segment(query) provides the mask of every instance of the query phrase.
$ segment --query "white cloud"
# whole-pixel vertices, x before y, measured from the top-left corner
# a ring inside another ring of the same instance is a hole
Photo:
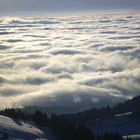
[[[130,15],[125,14],[123,15],[99,15],[97,16],[93,15],[73,16],[46,18],[29,17],[11,18],[1,18],[0,29],[1,27],[0,40],[0,98],[2,101],[0,107],[13,106],[35,105],[60,106],[71,106],[81,108],[88,108],[92,106],[101,106],[115,103],[128,98],[138,95],[140,91],[139,85],[140,83],[140,70],[139,66],[140,62],[139,50],[139,39],[137,34],[140,28],[138,23],[140,19],[138,14],[132,14],[130,19]],[[46,30],[49,28],[54,30]]]

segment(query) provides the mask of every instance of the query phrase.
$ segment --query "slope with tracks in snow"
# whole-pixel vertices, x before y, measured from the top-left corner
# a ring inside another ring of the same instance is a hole
[[[38,126],[31,122],[28,122],[20,120],[14,119],[4,116],[0,115],[0,140],[3,139],[7,138],[7,137],[13,140],[21,139],[24,140],[24,139],[27,140],[56,140],[56,139],[53,135],[51,131],[47,128],[42,128]]]

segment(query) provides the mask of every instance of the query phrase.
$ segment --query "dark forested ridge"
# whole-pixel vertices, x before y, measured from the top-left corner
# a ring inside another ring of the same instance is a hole
[[[29,121],[35,122],[34,123],[41,127],[48,127],[54,134],[59,140],[125,140],[120,134],[106,133],[102,135],[95,136],[91,131],[90,129],[85,127],[85,126],[79,124],[79,125],[73,123],[69,120],[63,116],[52,115],[51,117],[48,117],[46,113],[42,113],[42,112],[38,110],[34,112],[36,113],[31,114],[27,114],[23,112],[19,109],[15,109],[11,108],[13,109],[6,109],[0,112],[2,116],[3,115],[10,117],[14,119],[19,119]],[[131,140],[129,137],[127,140]],[[7,136],[8,138],[8,134],[7,132]]]
[[[3,115],[16,119],[31,121],[40,126],[50,128],[55,135],[61,140],[123,140],[122,136],[120,134],[108,133],[110,132],[100,135],[94,135],[94,132],[91,132],[91,130],[83,125],[82,124],[87,121],[99,119],[97,118],[103,118],[118,114],[129,112],[132,112],[132,117],[140,118],[140,96],[138,96],[134,98],[123,103],[120,103],[115,106],[111,107],[109,106],[98,109],[97,108],[93,108],[89,110],[86,111],[73,114],[63,115],[58,115],[52,114],[49,118],[47,114],[48,113],[43,113],[42,111],[38,110],[32,113],[27,113],[20,109],[13,109],[13,108],[0,111],[0,114]],[[130,140],[130,138],[127,138],[127,140]]]
[[[120,114],[128,112],[132,112],[132,115],[135,116],[139,116],[140,112],[140,96],[136,96],[138,97],[135,97],[130,100],[123,102],[125,103],[120,103],[112,107],[109,106],[109,105],[105,107],[99,108],[101,109],[95,108],[93,108],[89,110],[85,111],[72,114],[65,115],[65,117],[76,123],[79,123],[91,120],[104,118],[107,117],[117,114]]]

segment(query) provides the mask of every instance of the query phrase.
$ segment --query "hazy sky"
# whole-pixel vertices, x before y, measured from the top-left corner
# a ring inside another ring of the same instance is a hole
[[[139,9],[140,7],[140,0],[0,0],[0,11],[1,13],[10,12],[16,12],[41,11],[55,11],[72,10],[97,10],[112,9],[110,10],[117,9]]]

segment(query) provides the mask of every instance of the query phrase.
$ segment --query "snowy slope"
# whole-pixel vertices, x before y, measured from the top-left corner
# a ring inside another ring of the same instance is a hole
[[[8,133],[8,134],[11,139],[20,139],[25,140],[23,139],[30,140],[40,139],[47,140],[55,140],[55,137],[54,139],[53,135],[48,128],[43,129],[39,128],[35,125],[32,123],[27,122],[18,120],[11,119],[11,118],[0,115],[0,139],[5,139],[3,138],[4,134]]]
[[[138,139],[140,140],[140,120],[136,119],[131,116],[132,113],[130,112],[122,114],[117,114],[114,116],[103,119],[102,120],[100,119],[95,122],[88,122],[87,126],[96,134],[102,134],[106,132],[119,133],[124,136],[131,136],[132,138],[132,140],[138,140]]]
[[[138,135],[128,135],[129,138],[130,136],[132,140],[140,140],[140,134],[136,134]],[[127,136],[124,136],[124,138],[127,138]]]

